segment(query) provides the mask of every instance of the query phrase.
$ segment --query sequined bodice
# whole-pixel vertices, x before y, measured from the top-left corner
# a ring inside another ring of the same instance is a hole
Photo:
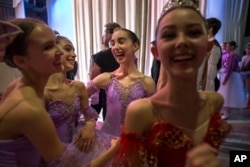
[[[152,154],[147,155],[149,164],[153,165],[156,161],[161,166],[173,166],[170,164],[175,164],[178,166],[184,166],[184,161],[186,156],[186,152],[191,149],[194,145],[193,140],[180,128],[168,123],[164,123],[160,121],[156,122],[150,130],[146,139],[147,151]],[[201,136],[203,139],[202,141],[209,143],[212,146],[218,149],[223,139],[224,139],[230,128],[229,125],[224,122],[220,119],[220,115],[216,113],[211,118],[206,131],[205,135]],[[228,126],[229,127],[225,127],[225,125]]]
[[[111,78],[109,85],[106,90],[107,98],[107,110],[105,122],[104,122],[102,130],[107,133],[111,133],[113,135],[120,135],[120,127],[123,123],[124,122],[125,112],[128,105],[133,101],[137,99],[146,97],[148,95],[147,94],[144,89],[143,82],[142,84],[142,79],[139,79],[132,84],[127,86],[122,85],[117,79],[113,78]]]
[[[125,164],[128,166],[142,166],[141,163],[144,162],[145,166],[152,167],[181,167],[185,166],[186,154],[188,151],[194,147],[194,143],[190,136],[181,128],[169,123],[164,122],[161,120],[157,120],[143,135],[139,135],[134,133],[129,133],[123,132],[121,136],[121,142],[119,150],[117,156],[116,160],[115,165],[119,166],[123,166]],[[200,133],[202,140],[198,144],[205,142],[218,149],[220,145],[230,131],[231,129],[231,125],[222,120],[218,112],[217,113],[212,114],[210,119],[206,121],[209,121],[204,126],[205,133]]]
[[[107,91],[108,95],[108,102],[110,97],[110,101],[118,101],[121,105],[121,111],[125,112],[124,111],[130,102],[139,98],[145,97],[146,92],[144,91],[143,84],[141,80],[138,80],[134,83],[130,85],[126,86],[122,85],[118,80],[114,79],[112,79],[110,83],[109,87]]]
[[[62,141],[67,143],[71,142],[74,132],[75,132],[80,112],[80,100],[79,96],[75,96],[74,101],[69,105],[59,100],[56,100],[50,101],[48,105],[47,106],[47,110],[51,117],[53,121],[56,128],[57,132],[59,136]]]

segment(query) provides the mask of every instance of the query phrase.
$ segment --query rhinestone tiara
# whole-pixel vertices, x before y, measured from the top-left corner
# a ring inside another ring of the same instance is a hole
[[[170,10],[174,8],[183,6],[184,7],[189,7],[194,9],[198,11],[199,11],[199,0],[169,0],[164,6],[161,14],[161,18],[164,15]]]

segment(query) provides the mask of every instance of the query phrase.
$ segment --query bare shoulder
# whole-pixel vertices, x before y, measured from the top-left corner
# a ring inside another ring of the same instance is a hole
[[[103,73],[97,76],[92,80],[95,85],[100,88],[105,88],[108,84],[112,76],[112,73],[106,72],[104,73]]]
[[[109,72],[105,72],[101,74],[96,77],[96,78],[100,80],[101,79],[110,79],[112,75],[113,74]]]
[[[144,80],[145,84],[152,85],[154,85],[154,81],[152,77],[145,75],[145,76]]]
[[[4,109],[9,112],[6,114],[5,118],[11,122],[16,125],[17,128],[25,127],[25,125],[31,125],[41,118],[41,116],[47,114],[45,110],[43,102],[39,99],[31,98],[33,99],[28,99],[24,98],[24,99],[10,101],[10,102],[6,101],[6,106],[8,106]],[[11,101],[12,105],[10,104]]]
[[[143,82],[145,89],[148,94],[152,94],[155,93],[156,89],[156,86],[154,80],[152,79],[153,78],[145,75]]]
[[[21,78],[18,78],[14,80],[8,84],[8,85],[5,89],[3,93],[3,96],[6,97],[12,92],[17,85],[20,79]]]
[[[16,107],[17,112],[20,114],[20,118],[25,119],[27,121],[34,121],[35,119],[40,117],[42,113],[43,114],[46,113],[42,100],[38,99],[27,99],[22,102]]]
[[[223,97],[219,93],[212,91],[206,91],[202,92],[209,104],[214,110],[214,112],[219,112],[221,109],[223,105],[224,101]]]
[[[129,105],[126,112],[125,123],[125,129],[131,132],[135,132],[141,134],[145,131],[144,130],[150,126],[154,119],[153,111],[152,109],[152,105],[149,99],[147,98],[143,98],[145,99],[139,99],[132,102]],[[141,121],[138,121],[139,120]]]
[[[86,86],[83,82],[76,80],[72,80],[71,83],[73,85],[78,89],[81,91],[82,90],[86,90]]]

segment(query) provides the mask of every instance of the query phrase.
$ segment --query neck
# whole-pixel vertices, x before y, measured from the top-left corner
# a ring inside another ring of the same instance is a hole
[[[60,73],[60,74],[62,81],[62,82],[66,82],[67,78],[66,73],[68,72],[64,72]]]
[[[32,87],[36,93],[39,98],[42,99],[43,99],[44,93],[44,89],[48,80],[48,78],[39,78],[33,79],[33,78],[29,76],[25,76],[25,74],[21,79],[24,84]]]
[[[166,100],[170,102],[171,104],[175,104],[183,107],[192,105],[200,98],[197,88],[196,82],[197,82],[196,78],[191,79],[193,80],[187,79],[175,79],[169,78],[165,87],[165,94]]]
[[[128,75],[136,71],[138,71],[134,63],[135,62],[130,63],[129,65],[125,64],[120,64],[119,68],[116,70],[116,72],[121,73],[123,73],[123,75]]]

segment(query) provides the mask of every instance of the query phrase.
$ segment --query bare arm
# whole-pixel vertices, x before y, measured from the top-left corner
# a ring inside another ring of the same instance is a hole
[[[21,132],[29,139],[36,149],[44,159],[46,162],[50,162],[61,155],[62,154],[64,150],[64,146],[59,139],[56,133],[56,131],[52,121],[49,115],[45,110],[42,103],[37,100],[31,100],[33,101],[22,103],[17,109],[17,110],[21,110],[22,114],[20,119],[19,120],[20,125],[23,124],[20,127]]]
[[[113,139],[112,139],[111,143],[111,147],[105,152],[95,159],[91,161],[90,166],[93,167],[103,167],[105,163],[106,165],[108,161],[111,160],[116,153],[120,144],[119,139],[115,138]]]
[[[129,105],[126,112],[125,121],[123,131],[121,137],[120,145],[114,161],[115,166],[142,166],[144,159],[140,154],[141,150],[143,152],[145,148],[145,142],[144,138],[145,136],[143,135],[148,129],[152,123],[154,118],[152,114],[152,108],[147,99],[141,99],[131,102]]]
[[[95,91],[96,87],[100,89],[105,89],[109,83],[111,78],[111,73],[103,73],[99,75],[89,82],[92,83],[90,84],[88,83],[87,89],[88,95],[89,96],[91,96],[96,90]]]
[[[78,93],[80,96],[80,102],[82,114],[83,114],[86,122],[85,123],[78,134],[77,135],[74,139],[74,142],[76,146],[77,147],[81,150],[87,152],[91,149],[94,143],[95,133],[96,133],[95,128],[96,119],[98,118],[98,114],[96,113],[95,112],[93,108],[93,111],[89,105],[87,89],[86,88],[84,84],[78,81],[75,81],[77,86]]]
[[[3,101],[11,92],[15,87],[19,79],[20,81],[20,78],[19,78],[16,79],[9,83],[9,84],[5,89],[3,92],[1,92],[0,91],[1,95]]]
[[[144,81],[144,84],[145,90],[149,96],[150,96],[156,92],[156,86],[154,80],[150,77],[146,77]]]
[[[33,145],[38,152],[42,157],[49,165],[61,167],[65,167],[70,165],[75,166],[80,165],[79,162],[75,158],[78,156],[74,154],[79,152],[73,152],[67,149],[67,147],[61,142],[57,136],[53,123],[48,113],[44,109],[42,101],[32,99],[32,101],[26,101],[20,104],[10,113],[15,115],[15,124],[17,124],[18,131],[28,138],[28,139]],[[111,159],[117,148],[116,142],[112,140],[111,146],[107,151],[95,159],[90,162],[91,166],[95,167],[100,166],[104,166],[107,162],[107,161]],[[22,113],[17,116],[16,118],[17,113]],[[80,164],[84,166],[87,164]]]
[[[130,132],[142,135],[152,122],[154,117],[152,111],[152,107],[149,103],[148,99],[139,99],[130,103],[127,109],[125,119],[124,125],[124,129],[126,132]],[[142,120],[140,121],[138,123],[138,120]]]

